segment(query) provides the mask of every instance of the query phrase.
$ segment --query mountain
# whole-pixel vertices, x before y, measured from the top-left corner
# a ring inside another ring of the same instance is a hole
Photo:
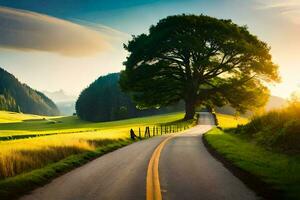
[[[63,102],[57,102],[56,104],[61,114],[64,115],[68,116],[72,115],[76,112],[75,109],[75,101],[67,101]]]
[[[20,83],[18,79],[8,72],[1,68],[0,69],[0,110],[4,110],[18,112],[41,115],[59,115],[59,111],[55,103],[44,94],[31,88],[25,84]]]
[[[115,73],[104,76],[101,76],[95,81],[81,93],[76,103],[76,112],[79,117],[84,120],[91,121],[108,121],[128,118],[144,116],[158,114],[183,110],[183,105],[184,104],[180,103],[176,105],[158,109],[154,109],[140,110],[136,108],[136,104],[131,100],[130,96],[122,92],[119,86],[119,73]]]
[[[75,103],[76,98],[75,96],[69,95],[65,93],[65,90],[64,92],[61,88],[61,90],[51,92],[47,91],[43,91],[44,94],[50,98],[56,103],[61,102],[70,102],[74,101]]]
[[[66,94],[64,90],[61,89],[61,90],[51,92],[47,91],[43,91],[43,93],[53,100],[56,104],[59,110],[62,115],[73,115],[71,114],[75,113],[75,105],[76,97],[71,95]]]
[[[266,111],[270,111],[271,110],[280,108],[286,105],[287,104],[287,100],[284,99],[280,97],[274,96],[270,96],[269,100],[266,105],[265,108]]]

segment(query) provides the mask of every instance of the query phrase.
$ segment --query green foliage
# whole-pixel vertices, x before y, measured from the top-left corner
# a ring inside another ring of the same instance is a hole
[[[205,140],[219,153],[236,166],[254,175],[272,187],[283,192],[285,196],[281,199],[300,199],[300,157],[296,155],[288,155],[280,153],[276,153],[265,149],[261,146],[249,141],[237,134],[224,133],[224,132],[215,128],[209,132],[204,136]]]
[[[270,148],[274,148],[288,152],[300,152],[300,102],[291,102],[288,107],[277,110],[274,110],[260,116],[257,116],[252,119],[251,122],[243,126],[239,126],[236,132],[244,134],[250,136],[254,140],[259,143],[265,146]]]
[[[135,103],[131,99],[128,95],[121,91],[119,84],[119,73],[114,73],[106,76],[100,77],[81,93],[76,103],[76,111],[78,116],[82,119],[89,121],[109,121],[122,119],[134,117],[144,116],[182,110],[181,104],[175,106],[161,109],[154,109],[142,110],[138,109]]]
[[[17,112],[21,112],[33,114],[44,115],[58,115],[59,111],[54,103],[42,93],[38,91],[32,89],[26,85],[21,83],[11,74],[5,71],[4,69],[0,68],[0,110],[4,110]]]
[[[267,44],[259,40],[257,37],[250,34],[246,27],[242,27],[235,24],[230,20],[222,20],[202,15],[177,15],[168,17],[159,21],[157,25],[151,27],[148,34],[142,34],[134,37],[124,48],[130,53],[125,63],[126,68],[121,75],[120,83],[123,90],[130,93],[139,106],[147,108],[165,106],[184,99],[186,106],[186,119],[192,118],[195,112],[195,106],[202,104],[207,104],[211,106],[221,106],[226,104],[230,104],[239,111],[243,112],[248,109],[253,109],[266,103],[268,95],[268,89],[262,85],[262,81],[279,81],[277,70],[277,66],[273,64]]]

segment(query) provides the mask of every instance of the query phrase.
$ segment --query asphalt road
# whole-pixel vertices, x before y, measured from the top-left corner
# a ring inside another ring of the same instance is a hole
[[[161,150],[158,167],[159,169],[159,179],[162,197],[164,199],[177,200],[175,199],[186,200],[219,200],[217,199],[239,200],[258,199],[254,192],[247,188],[244,184],[208,153],[201,139],[202,134],[209,130],[213,124],[213,120],[211,115],[207,113],[201,113],[199,125],[179,135],[173,136],[166,143]],[[171,135],[156,137],[135,143],[105,155],[54,180],[50,183],[33,191],[20,199],[24,200],[130,200],[139,200],[146,199],[146,182],[148,165],[154,151],[159,144]]]

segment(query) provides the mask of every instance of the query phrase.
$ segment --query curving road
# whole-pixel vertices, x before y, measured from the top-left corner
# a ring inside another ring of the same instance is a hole
[[[214,123],[211,114],[207,113],[200,113],[199,125],[181,134],[156,137],[146,140],[140,141],[105,155],[56,179],[43,187],[36,189],[32,193],[21,198],[23,200],[114,200],[139,200],[146,199],[150,200],[154,199],[187,200],[199,199],[208,200],[245,200],[258,199],[255,193],[248,188],[219,162],[210,155],[205,148],[201,140],[202,134],[208,131]]]

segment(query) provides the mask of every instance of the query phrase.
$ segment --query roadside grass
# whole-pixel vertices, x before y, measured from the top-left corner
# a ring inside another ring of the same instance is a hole
[[[73,117],[58,118],[63,122],[49,124],[44,122],[44,120],[28,120],[24,122],[4,123],[0,124],[1,133],[3,127],[8,131],[26,131],[30,134],[38,133],[34,130],[50,130],[59,134],[40,137],[12,140],[0,141],[0,199],[6,199],[2,197],[11,197],[17,194],[19,195],[37,186],[42,184],[61,173],[80,165],[91,159],[110,151],[130,143],[129,136],[129,131],[132,127],[137,135],[140,127],[143,135],[146,126],[158,126],[166,124],[169,125],[181,123],[182,125],[189,126],[193,126],[193,121],[185,122],[180,121],[184,115],[183,113],[171,113],[167,114],[109,122],[93,123],[82,121]],[[74,131],[82,131],[77,133],[62,134],[61,130]]]
[[[215,128],[204,135],[204,138],[212,148],[218,152],[221,156],[240,169],[249,173],[258,178],[272,188],[283,193],[283,199],[300,199],[300,154],[292,155],[271,151],[239,134],[223,131]],[[227,120],[220,120],[221,127],[233,127],[237,125],[233,120],[230,126],[230,118],[235,118],[233,117],[227,116]]]
[[[0,199],[16,199],[37,187],[43,185],[47,183],[52,179],[62,174],[86,163],[89,161],[102,155],[132,143],[132,141],[127,139],[128,140],[117,140],[112,143],[106,145],[101,147],[96,148],[94,151],[89,151],[74,155],[69,156],[57,162],[52,163],[40,169],[36,169],[27,173],[23,173],[17,176],[8,178],[0,181]]]

